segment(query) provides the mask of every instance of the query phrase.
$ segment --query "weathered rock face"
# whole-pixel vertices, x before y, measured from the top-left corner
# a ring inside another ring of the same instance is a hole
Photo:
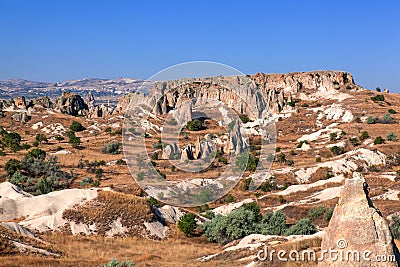
[[[324,261],[319,263],[319,267],[332,266],[398,266],[398,262],[374,262],[376,255],[396,255],[398,261],[398,251],[393,242],[393,239],[387,223],[379,211],[373,204],[368,195],[369,188],[364,179],[356,173],[352,179],[347,179],[340,196],[339,202],[335,209],[321,247],[322,250],[337,250],[344,255],[342,259],[335,260],[334,256],[329,258],[329,254],[325,254]],[[351,251],[360,253],[360,260],[353,260],[353,254],[348,255]],[[363,257],[365,251],[372,252],[369,256]],[[367,261],[368,257],[374,261]]]
[[[45,96],[43,97],[39,97],[33,100],[32,103],[35,106],[40,106],[44,108],[53,108],[53,104],[50,99],[49,97]]]
[[[61,97],[58,98],[55,105],[55,110],[56,110],[64,114],[73,115],[73,116],[82,115],[86,115],[88,112],[88,107],[84,100],[83,100],[81,96],[77,95],[67,92],[63,92]]]
[[[174,156],[179,154],[180,152],[176,143],[171,144],[173,145],[169,144],[168,144],[163,148],[162,159],[173,159]]]
[[[240,122],[241,121],[237,120],[229,136],[229,143],[227,143],[227,147],[223,150],[228,154],[232,152],[233,152],[237,155],[244,152],[244,151],[248,146],[247,142],[243,139],[240,128]]]
[[[27,105],[26,107],[26,101],[24,96],[19,96],[21,97],[16,97],[14,100],[15,107],[18,109],[26,109]]]
[[[20,112],[22,113],[17,113],[13,115],[12,116],[13,120],[19,122],[25,123],[29,121],[30,120],[30,116],[25,112]]]
[[[206,98],[220,101],[233,108],[238,112],[247,115],[253,119],[260,116],[266,111],[275,113],[281,111],[291,99],[293,94],[297,93],[303,90],[316,90],[323,87],[327,90],[346,90],[358,87],[354,83],[351,74],[345,72],[335,71],[318,71],[314,72],[305,72],[281,74],[268,74],[258,73],[249,77],[238,76],[209,78],[205,80],[199,79],[184,79],[176,81],[158,82],[153,85],[149,97],[142,94],[131,94],[121,98],[117,106],[116,112],[123,113],[127,108],[131,99],[136,103],[142,102],[154,107],[154,113],[159,114],[164,114],[174,108],[187,99],[200,98]]]

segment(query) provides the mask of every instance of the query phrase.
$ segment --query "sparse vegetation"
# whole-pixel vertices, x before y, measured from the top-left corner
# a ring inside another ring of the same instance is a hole
[[[47,143],[48,141],[48,140],[46,136],[42,134],[37,134],[36,137],[36,141],[40,143],[38,144]]]
[[[113,141],[103,146],[102,151],[103,154],[118,154],[120,153],[120,149],[122,145],[120,142],[116,141]]]
[[[336,146],[336,145],[332,147],[331,146],[330,151],[335,155],[340,155],[345,153],[345,149],[343,147],[339,146]]]
[[[391,141],[396,142],[397,140],[397,135],[393,132],[391,132],[386,135],[386,139],[387,141]]]
[[[22,139],[20,135],[21,134],[19,134],[15,132],[9,132],[11,133],[6,133],[3,135],[2,142],[5,147],[9,148],[14,152],[19,151],[20,149],[20,143]]]
[[[114,258],[111,260],[106,264],[102,264],[97,267],[134,267],[134,262],[130,260],[120,261],[118,261],[118,260]]]
[[[397,113],[394,109],[390,108],[392,109],[388,109],[388,113],[392,114],[396,114]]]
[[[183,215],[178,222],[178,228],[187,236],[193,236],[197,227],[196,218],[195,220],[195,215],[191,213],[187,213]]]
[[[369,136],[369,135],[367,131],[362,131],[360,136],[360,140],[364,140],[370,137]]]
[[[326,222],[329,222],[331,220],[334,210],[334,208],[330,208],[325,212],[325,216],[324,217]]]
[[[319,207],[315,207],[311,208],[309,212],[307,217],[312,221],[322,216],[327,210],[324,206],[317,206]]]
[[[203,129],[204,127],[202,121],[198,120],[199,119],[195,119],[187,123],[186,128],[190,131],[199,131]]]
[[[74,121],[71,123],[70,130],[73,132],[80,132],[85,130],[85,128],[80,122]]]
[[[373,97],[371,97],[371,101],[372,100],[375,102],[381,101],[385,101],[385,99],[384,95],[377,95]]]
[[[295,225],[291,227],[286,231],[286,235],[310,235],[316,233],[317,231],[316,227],[311,223],[310,219],[306,218],[304,219],[302,219],[295,224]]]

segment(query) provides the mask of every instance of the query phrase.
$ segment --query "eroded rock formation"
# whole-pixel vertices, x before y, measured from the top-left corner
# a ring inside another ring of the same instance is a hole
[[[394,255],[398,258],[398,251],[396,246],[394,245],[392,236],[387,223],[380,212],[374,205],[368,195],[369,190],[368,185],[362,177],[357,173],[355,173],[353,179],[347,179],[340,196],[339,202],[335,209],[321,246],[322,251],[329,250],[336,250],[343,254],[346,258],[335,259],[326,254],[323,262],[320,262],[318,266],[322,267],[331,266],[398,266],[398,262],[375,262],[375,256],[385,255],[388,257]],[[352,252],[360,253],[360,258],[350,258],[355,255],[345,256]],[[371,261],[367,260],[362,254],[367,251],[371,253],[368,257]]]
[[[73,115],[73,116],[82,115],[86,115],[88,112],[88,106],[82,98],[81,96],[68,92],[63,92],[61,96],[57,99],[55,106],[55,110],[56,110],[64,114]]]

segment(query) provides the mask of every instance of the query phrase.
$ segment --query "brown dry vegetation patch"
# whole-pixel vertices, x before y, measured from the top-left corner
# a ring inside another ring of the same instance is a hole
[[[93,200],[83,204],[74,206],[73,208],[65,210],[63,213],[63,218],[67,220],[90,225],[95,224],[100,235],[103,235],[111,228],[110,223],[120,218],[123,226],[127,227],[129,231],[128,234],[138,234],[138,226],[142,225],[144,221],[149,221],[153,220],[154,215],[151,207],[149,203],[145,198],[141,198],[133,195],[110,191],[100,191],[97,197]]]

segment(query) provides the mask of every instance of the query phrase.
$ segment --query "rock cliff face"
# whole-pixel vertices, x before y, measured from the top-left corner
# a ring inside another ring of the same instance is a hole
[[[55,110],[56,110],[64,114],[73,115],[73,116],[82,115],[86,115],[88,112],[88,106],[82,98],[81,96],[77,95],[67,92],[63,92],[61,96],[57,99],[55,106]]]
[[[263,112],[267,111],[272,113],[279,112],[291,101],[292,95],[303,91],[312,90],[317,90],[321,88],[329,91],[336,90],[341,91],[355,89],[359,87],[354,82],[351,74],[345,72],[335,71],[317,71],[315,72],[305,72],[281,74],[268,74],[258,73],[254,75],[245,76],[218,77],[203,79],[184,79],[173,81],[157,82],[152,86],[150,95],[146,96],[139,94],[131,94],[121,98],[118,104],[115,112],[122,113],[126,110],[131,99],[137,103],[146,103],[150,105],[154,105],[154,112],[159,115],[166,113],[187,99],[200,98],[202,97],[220,101],[233,108],[238,112],[245,114],[252,118],[260,116]]]
[[[375,262],[375,256],[387,255],[386,256],[392,255],[396,256],[398,261],[398,251],[393,242],[393,239],[387,223],[379,211],[373,204],[368,195],[369,190],[368,185],[360,175],[355,174],[353,179],[347,179],[344,187],[341,193],[339,201],[335,209],[321,247],[322,251],[327,250],[335,250],[339,251],[339,259],[335,260],[335,258],[325,254],[324,261],[319,263],[319,267],[332,266],[398,266],[398,262]],[[347,255],[355,251],[360,254],[359,260],[354,260],[353,254]],[[365,259],[363,256],[366,251],[372,252]],[[344,257],[340,256],[343,251]],[[368,262],[368,258],[373,259]]]

